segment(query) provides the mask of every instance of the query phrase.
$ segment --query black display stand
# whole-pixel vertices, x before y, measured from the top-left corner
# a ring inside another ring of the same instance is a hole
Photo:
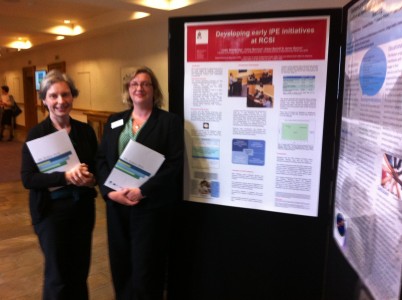
[[[342,9],[337,9],[281,12],[174,18],[169,20],[169,85],[170,111],[183,116],[184,66],[184,23],[191,22],[254,19],[305,17],[312,16],[330,16],[330,25],[327,86],[326,97],[318,217],[308,217],[224,206],[182,201],[177,210],[171,244],[171,253],[168,277],[168,300],[215,300],[324,299],[325,293],[329,242],[332,237],[332,201],[335,176],[336,134],[339,104],[338,84],[342,20]]]

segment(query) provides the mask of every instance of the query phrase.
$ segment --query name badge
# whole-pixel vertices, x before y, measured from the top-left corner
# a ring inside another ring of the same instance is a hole
[[[124,124],[123,119],[119,119],[121,120],[113,121],[115,122],[111,123],[111,127],[112,129],[122,126]]]

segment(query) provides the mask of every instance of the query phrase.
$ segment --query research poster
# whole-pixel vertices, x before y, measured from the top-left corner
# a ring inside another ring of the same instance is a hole
[[[344,89],[339,162],[336,189],[334,223],[334,237],[344,255],[375,298],[385,300],[400,299],[402,259],[402,80],[402,1],[358,1],[348,9],[347,38],[344,77]]]
[[[316,217],[318,213],[319,190],[328,57],[329,29],[329,16],[209,22],[185,23],[185,58],[184,103],[186,158],[184,198],[190,201]]]

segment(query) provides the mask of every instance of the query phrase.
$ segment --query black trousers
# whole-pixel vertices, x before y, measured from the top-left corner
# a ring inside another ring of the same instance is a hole
[[[123,206],[117,203],[107,202],[107,215],[109,250],[110,262],[114,287],[117,300],[159,300],[163,299],[163,295],[166,272],[166,266],[170,226],[171,208],[143,209],[141,205],[132,207]]]
[[[88,300],[88,294],[87,279],[89,272],[91,255],[92,235],[95,219],[95,210],[94,199],[82,199],[78,200],[70,199],[60,199],[56,200],[52,200],[52,206],[49,215],[39,223],[34,225],[35,232],[38,236],[40,245],[43,252],[45,261],[44,276],[43,300]]]

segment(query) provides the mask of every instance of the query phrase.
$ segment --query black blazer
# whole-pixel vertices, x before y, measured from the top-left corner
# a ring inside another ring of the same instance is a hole
[[[184,134],[182,122],[178,116],[174,114],[160,109],[154,108],[148,120],[139,133],[137,137],[136,141],[164,155],[165,161],[155,175],[140,187],[142,193],[146,198],[141,201],[139,205],[141,207],[152,208],[164,206],[178,200],[182,190],[182,177],[184,150]],[[106,201],[110,201],[106,195],[113,190],[103,185],[119,157],[118,150],[119,136],[132,113],[132,109],[111,115],[104,127],[104,132],[97,156],[97,178],[100,190],[103,197]],[[123,120],[124,125],[119,126],[115,128],[111,128],[112,122]]]
[[[25,142],[22,149],[22,155],[21,176],[22,182],[25,188],[30,189],[30,208],[33,225],[37,223],[47,215],[50,201],[50,194],[47,188],[67,185],[65,178],[65,172],[53,172],[48,174],[40,172]],[[69,135],[80,162],[87,164],[91,173],[95,173],[95,157],[98,145],[97,139],[94,131],[90,125],[70,118],[71,130]],[[31,129],[28,134],[26,142],[44,136],[57,131],[55,130],[48,116],[46,119]],[[96,196],[96,192],[94,188],[92,195]]]

